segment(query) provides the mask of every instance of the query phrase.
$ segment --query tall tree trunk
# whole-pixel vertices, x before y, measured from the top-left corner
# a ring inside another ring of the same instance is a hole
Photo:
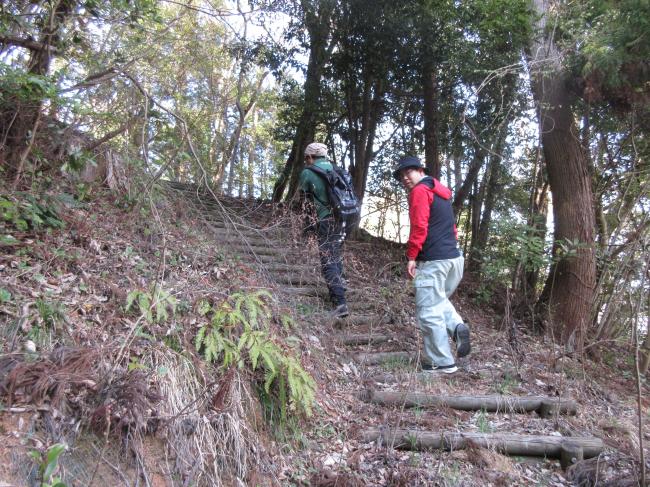
[[[477,140],[474,144],[474,156],[470,164],[465,178],[456,193],[454,197],[452,205],[456,214],[458,214],[465,200],[469,195],[481,169],[485,161],[486,152]]]
[[[459,152],[454,152],[453,157],[453,162],[454,184],[454,193],[456,193],[460,190],[462,179],[462,154],[459,150]]]
[[[646,319],[646,336],[641,347],[641,363],[639,367],[641,373],[646,374],[649,366],[650,366],[650,298],[650,292],[646,297],[646,313],[645,311]],[[650,273],[646,272],[646,282],[650,282]],[[646,270],[647,272],[647,265]]]
[[[241,136],[247,119],[256,106],[257,100],[261,92],[264,80],[269,73],[268,71],[262,72],[259,77],[246,105],[241,105],[245,94],[243,85],[245,76],[246,65],[241,65],[238,80],[236,103],[237,112],[238,116],[237,123],[230,136],[223,152],[221,165],[217,175],[217,188],[221,188],[221,182],[226,168],[230,163],[229,175],[227,183],[227,193],[232,195],[232,187],[234,174],[237,159],[241,160],[240,150]],[[228,116],[226,106],[224,114],[226,124]]]
[[[557,339],[576,350],[582,350],[594,296],[596,265],[593,244],[595,225],[593,206],[592,183],[571,106],[574,100],[567,89],[561,54],[556,47],[550,32],[546,32],[546,17],[549,13],[549,2],[544,0],[534,0],[533,4],[537,13],[539,36],[533,43],[529,58],[533,93],[538,104],[544,158],[546,162],[550,187],[553,196],[554,234],[554,255],[558,259],[550,274],[538,304],[546,308]],[[569,256],[558,255],[559,243],[568,241],[577,243],[575,254]]]
[[[275,203],[280,201],[288,185],[287,199],[291,199],[297,188],[299,175],[303,166],[304,150],[305,146],[313,140],[316,129],[315,125],[319,108],[319,103],[321,91],[321,80],[324,68],[331,56],[334,44],[330,36],[330,21],[336,4],[335,0],[325,0],[315,3],[305,0],[300,1],[305,14],[305,23],[310,37],[310,51],[304,87],[304,98],[303,109],[293,141],[292,148],[283,170],[274,187],[272,199]]]
[[[451,163],[451,158],[446,156],[445,161],[447,179],[446,183],[448,188],[453,188],[452,170]]]
[[[549,201],[548,196],[548,183],[545,178],[543,171],[539,171],[538,180],[535,184],[535,196],[530,218],[528,224],[531,228],[534,235],[544,240],[546,236],[547,228],[548,205]],[[528,297],[531,301],[535,301],[537,285],[541,268],[527,271],[524,280],[526,287],[520,291],[524,291],[520,295]]]
[[[471,253],[471,248],[475,243],[476,237],[478,234],[480,223],[481,211],[485,186],[487,182],[487,173],[480,183],[478,180],[475,181],[471,201],[472,208],[471,213],[471,234],[468,238],[470,247],[470,255]]]
[[[469,268],[475,272],[479,272],[481,268],[482,258],[486,248],[489,236],[489,230],[491,223],[492,214],[499,190],[502,184],[503,174],[503,170],[501,153],[505,144],[507,132],[507,123],[499,135],[493,154],[490,155],[488,167],[486,173],[487,181],[483,203],[483,211],[481,216],[480,223],[475,239],[472,239],[473,243],[469,260]]]
[[[382,116],[383,112],[384,81],[380,79],[374,79],[370,78],[365,84],[362,96],[362,112],[355,117],[361,119],[361,126],[358,130],[354,130],[352,140],[354,156],[354,163],[351,168],[351,175],[353,179],[355,192],[362,201],[365,191],[370,163],[374,155],[374,141],[377,127]]]
[[[422,81],[424,97],[423,102],[424,134],[425,156],[425,165],[428,170],[430,175],[435,178],[440,178],[440,168],[438,138],[438,85],[436,77],[435,67],[432,62],[426,62],[423,64],[422,77]]]
[[[10,174],[14,175],[14,186],[17,186],[22,175],[24,164],[27,159],[39,125],[44,99],[38,96],[32,103],[27,105],[17,104],[15,110],[2,121],[7,120],[6,159]],[[47,75],[60,38],[60,30],[67,19],[72,13],[77,4],[75,0],[60,0],[52,9],[49,16],[45,17],[41,26],[41,32],[39,41],[27,46],[31,52],[27,67],[28,72],[33,75],[42,76]]]
[[[246,177],[247,197],[253,198],[255,194],[254,182],[255,176],[254,177],[256,162],[256,129],[258,121],[258,110],[254,110],[252,124],[248,144],[248,167]]]
[[[458,186],[452,203],[455,213],[459,213],[464,201],[468,196],[486,160],[488,152],[486,148],[491,146],[494,141],[494,136],[484,128],[486,121],[491,119],[492,106],[486,92],[480,91],[478,96],[476,114],[472,123],[466,122],[473,134],[473,142],[474,156],[469,165],[466,176],[462,183],[456,182]]]
[[[235,175],[237,168],[238,163],[240,159],[239,156],[239,144],[236,144],[230,157],[229,156],[230,162],[227,181],[226,194],[230,196],[234,196],[233,187],[235,179]]]

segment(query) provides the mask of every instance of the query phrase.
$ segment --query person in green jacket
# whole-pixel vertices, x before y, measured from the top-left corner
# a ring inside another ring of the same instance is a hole
[[[299,188],[304,197],[313,202],[318,218],[316,233],[318,240],[321,271],[328,287],[330,298],[335,307],[334,312],[335,316],[340,317],[348,316],[349,312],[347,307],[345,295],[346,290],[342,277],[343,272],[342,247],[344,236],[341,224],[335,219],[330,205],[326,183],[322,177],[307,168],[313,165],[327,171],[332,171],[333,167],[328,157],[327,146],[321,143],[314,143],[308,145],[304,150],[306,168],[302,170],[299,180]]]

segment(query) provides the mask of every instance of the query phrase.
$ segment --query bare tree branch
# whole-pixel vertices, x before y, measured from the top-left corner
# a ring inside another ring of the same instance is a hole
[[[50,45],[39,42],[32,39],[26,39],[15,36],[5,35],[0,35],[0,43],[5,44],[11,45],[17,47],[23,47],[28,49],[32,51],[43,51],[47,49],[53,54],[59,54],[59,51],[54,47]]]

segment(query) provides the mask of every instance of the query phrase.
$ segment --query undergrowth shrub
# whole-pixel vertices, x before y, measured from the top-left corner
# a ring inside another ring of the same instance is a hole
[[[579,249],[588,247],[589,243],[583,243],[566,239],[555,241],[555,254],[551,255],[552,242],[545,239],[545,234],[535,227],[507,219],[496,222],[489,244],[481,257],[482,262],[481,267],[482,276],[486,278],[477,293],[478,298],[489,302],[491,285],[495,283],[505,286],[510,286],[517,268],[526,273],[544,271],[553,263],[565,259],[575,257]],[[543,286],[545,276],[537,281]]]
[[[67,487],[66,486],[57,475],[59,468],[59,457],[66,451],[66,445],[61,443],[56,443],[43,452],[34,449],[31,453],[32,458],[39,463],[39,474],[41,481],[40,486],[43,487]]]
[[[4,196],[0,197],[0,215],[2,222],[2,227],[9,227],[21,232],[25,232],[29,230],[40,230],[50,228],[60,229],[64,227],[64,223],[59,214],[60,201],[54,197],[46,195],[37,197],[29,194],[18,193],[14,196]],[[13,238],[9,235],[3,235],[3,238]]]
[[[37,299],[35,303],[37,311],[37,319],[32,323],[31,328],[28,334],[28,338],[32,339],[38,344],[43,344],[47,342],[45,337],[49,336],[50,343],[53,339],[52,335],[59,331],[66,319],[64,305],[57,301],[41,299]]]
[[[153,285],[149,291],[138,289],[128,292],[125,308],[127,312],[137,307],[140,313],[148,323],[161,323],[166,321],[170,314],[175,315],[177,306],[177,299],[168,292],[159,286]]]
[[[273,340],[271,328],[271,313],[267,302],[271,297],[267,291],[262,290],[249,293],[236,293],[214,307],[205,300],[199,302],[198,312],[209,321],[200,327],[195,338],[195,344],[197,351],[201,352],[206,361],[220,365],[224,369],[233,366],[243,369],[248,368],[253,372],[261,371],[262,399],[276,402],[279,407],[282,421],[286,421],[288,411],[311,415],[315,394],[316,383],[293,353]],[[289,321],[284,317],[282,320],[286,325]]]
[[[495,284],[508,287],[511,285],[514,273],[518,267],[527,272],[534,272],[547,268],[550,258],[547,248],[547,243],[537,229],[531,226],[508,219],[502,219],[495,222],[489,244],[481,254],[481,273],[484,278],[476,292],[476,299],[481,304],[489,302],[492,296],[492,290]]]

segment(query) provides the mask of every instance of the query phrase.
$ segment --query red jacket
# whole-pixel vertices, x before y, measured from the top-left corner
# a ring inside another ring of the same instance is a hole
[[[408,196],[409,206],[410,232],[406,254],[409,260],[427,261],[448,259],[460,256],[457,244],[457,233],[451,201],[452,191],[437,180],[427,176],[414,186]]]

